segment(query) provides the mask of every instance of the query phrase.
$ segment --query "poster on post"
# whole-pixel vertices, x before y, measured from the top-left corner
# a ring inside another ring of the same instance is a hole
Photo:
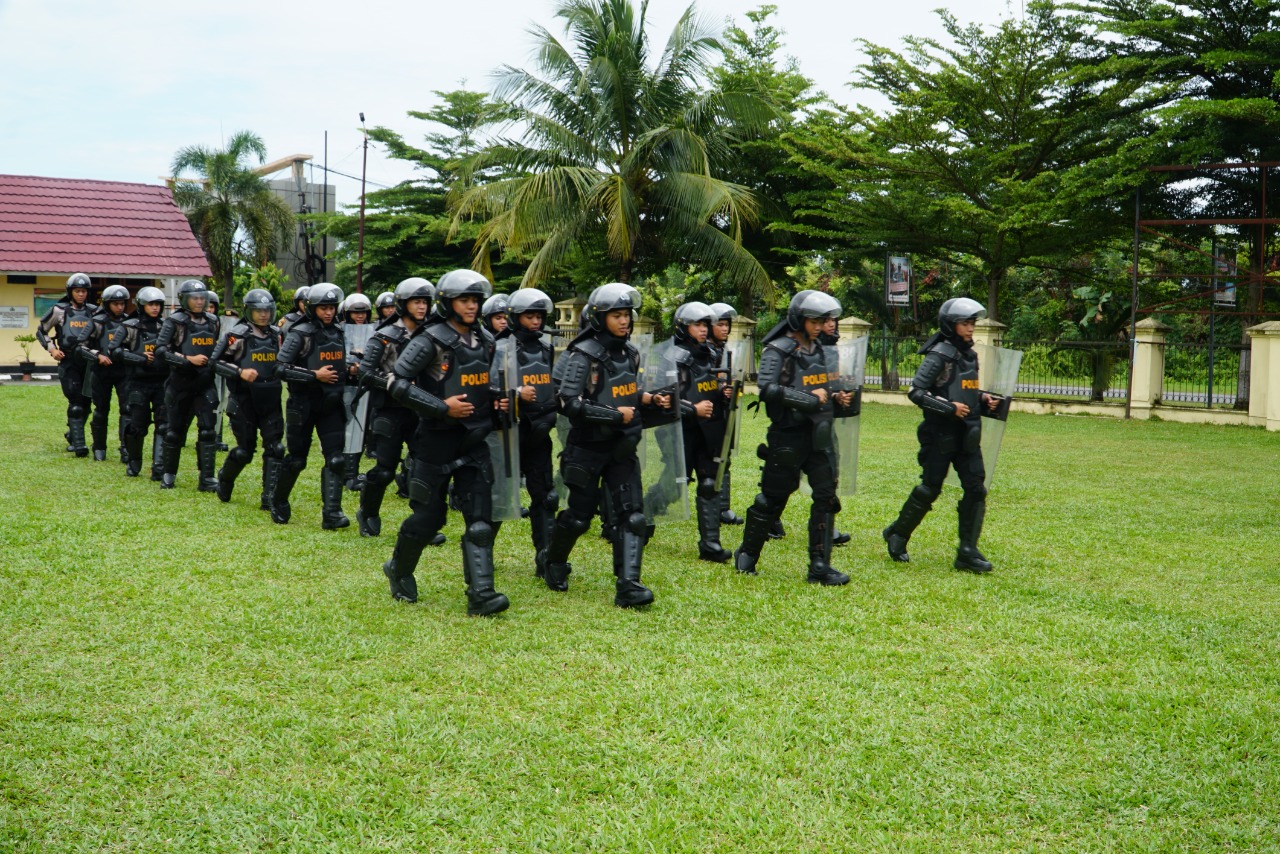
[[[885,296],[887,304],[891,306],[906,306],[910,304],[911,269],[911,259],[907,256],[888,255],[886,259],[885,282]]]

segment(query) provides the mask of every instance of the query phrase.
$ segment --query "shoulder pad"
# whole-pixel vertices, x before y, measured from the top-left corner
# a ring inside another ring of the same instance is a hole
[[[941,341],[930,348],[929,352],[934,353],[950,361],[955,361],[960,358],[960,354],[957,348],[953,344],[948,341]]]
[[[294,324],[289,330],[289,334],[295,333],[306,336],[314,335],[316,331],[314,324],[308,320],[303,320]]]
[[[435,323],[422,328],[422,332],[437,342],[443,347],[452,348],[460,337],[450,324],[446,323]]]
[[[575,342],[570,346],[570,350],[581,353],[591,360],[599,362],[604,360],[606,356],[605,349],[602,343],[593,336]],[[635,352],[635,348],[628,342],[628,346],[632,352]]]
[[[788,335],[773,339],[764,346],[773,348],[786,355],[794,353],[798,348],[798,343],[794,338]]]
[[[132,328],[137,328],[141,322],[141,318],[136,316],[128,318],[124,321],[123,325]]]
[[[232,326],[228,331],[230,333],[242,337],[247,336],[250,332],[250,324],[246,320],[241,320]]]

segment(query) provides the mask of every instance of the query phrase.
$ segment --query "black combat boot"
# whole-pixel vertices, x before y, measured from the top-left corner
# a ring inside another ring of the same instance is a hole
[[[272,521],[278,524],[287,524],[291,517],[291,505],[289,499],[292,490],[300,474],[299,470],[288,464],[287,455],[281,462],[280,471],[272,494],[270,512]]]
[[[217,448],[215,442],[197,442],[196,448],[199,477],[198,492],[218,492],[218,480],[216,476],[216,458]]]
[[[897,519],[882,531],[882,535],[886,543],[890,557],[896,562],[909,562],[909,556],[906,550],[909,539],[932,506],[932,499],[928,498],[926,493],[922,493],[922,487],[916,487],[909,495],[903,506]]]
[[[95,461],[106,461],[107,435],[107,426],[105,423],[99,424],[96,419],[90,421],[90,425],[92,456]]]
[[[699,545],[699,559],[710,562],[725,563],[732,559],[733,554],[722,547],[720,540],[721,512],[722,508],[718,494],[708,498],[696,497],[695,501],[700,538]]]
[[[838,586],[846,584],[850,581],[849,576],[831,567],[830,561],[834,528],[834,515],[830,513],[823,514],[811,512],[809,523],[809,568],[806,582],[821,584],[825,586]]]
[[[730,477],[730,471],[726,470],[724,474],[722,485],[719,496],[721,507],[720,519],[722,524],[731,525],[743,525],[745,520],[737,515],[731,508],[730,499],[731,486]]]
[[[142,434],[134,435],[126,434],[126,477],[138,477],[141,471],[143,447],[143,438]]]
[[[92,452],[93,458],[96,461],[106,461],[106,452],[105,448],[99,449],[95,448]]]
[[[780,518],[772,520],[767,533],[767,539],[776,540],[785,538],[786,532]]]
[[[366,476],[359,472],[360,458],[362,456],[358,453],[350,453],[345,455],[346,461],[345,469],[346,473],[345,488],[350,491],[358,492],[366,480]]]
[[[424,541],[411,539],[401,534],[396,541],[391,558],[383,564],[383,570],[389,582],[391,594],[394,600],[414,603],[419,599],[414,572],[425,545]]]
[[[654,602],[654,593],[640,582],[641,567],[645,538],[644,531],[635,531],[630,523],[619,526],[613,544],[613,549],[616,577],[615,606],[626,608],[645,606]]]
[[[539,576],[543,578],[548,588],[557,592],[564,592],[568,590],[568,578],[573,570],[567,559],[582,532],[565,524],[558,518],[551,529],[551,535],[547,548],[535,557]]]
[[[508,597],[494,589],[494,574],[492,545],[496,531],[486,523],[477,521],[468,527],[461,540],[464,575],[467,581],[468,616],[489,616],[506,610],[510,605]]]
[[[271,503],[276,484],[280,475],[282,458],[263,455],[262,490],[260,496],[260,510],[271,511]]]
[[[161,489],[173,489],[176,485],[176,474],[180,461],[182,446],[171,444],[167,440],[163,444],[163,458],[161,484]]]
[[[775,520],[754,504],[748,508],[742,542],[734,554],[735,567],[738,572],[749,575],[757,575],[756,565],[772,524]]]
[[[959,570],[980,574],[992,571],[993,566],[976,547],[982,530],[985,514],[985,499],[971,501],[962,498],[958,505],[959,525],[959,546],[954,566]]]
[[[217,485],[216,490],[219,500],[225,503],[230,501],[236,480],[251,458],[241,453],[238,447],[228,455],[217,475],[216,481]]]
[[[342,510],[342,501],[344,484],[342,473],[327,465],[321,471],[322,509],[322,528],[326,530],[340,529],[348,527],[350,522]]]
[[[164,469],[164,445],[159,433],[153,437],[152,452],[151,480],[157,482],[161,481]]]

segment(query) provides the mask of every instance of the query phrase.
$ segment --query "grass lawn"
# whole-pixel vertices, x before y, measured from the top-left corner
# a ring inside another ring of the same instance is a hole
[[[846,500],[838,525],[855,537],[834,560],[855,581],[835,590],[804,584],[806,502],[796,496],[784,517],[791,536],[766,547],[757,579],[697,560],[694,522],[663,525],[647,551],[645,578],[658,600],[642,613],[613,608],[609,553],[593,532],[579,541],[568,595],[551,594],[535,580],[526,522],[504,525],[496,557],[498,586],[514,604],[497,619],[466,618],[455,519],[447,546],[425,552],[415,607],[392,602],[380,567],[394,541],[319,530],[318,451],[295,491],[293,524],[276,527],[257,507],[257,460],[228,506],[195,491],[194,451],[185,453],[177,491],[62,452],[63,402],[56,386],[0,388],[0,851],[359,850],[465,851],[672,850],[706,851],[1275,849],[1280,846],[1280,541],[1276,520],[1280,436],[1258,430],[1014,414],[1009,424],[982,545],[997,571],[985,578],[953,571],[956,494],[949,489],[911,543],[912,564],[891,564],[879,536],[916,479],[913,407],[866,407],[858,497]],[[755,462],[744,454],[738,461],[734,503],[741,514],[754,495]],[[408,506],[388,496],[383,529],[393,533]],[[743,445],[753,449],[765,426],[749,417]],[[736,546],[741,529],[726,528],[725,545]]]

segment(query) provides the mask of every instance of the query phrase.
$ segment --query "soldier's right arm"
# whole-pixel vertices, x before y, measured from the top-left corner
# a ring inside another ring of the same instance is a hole
[[[586,355],[572,349],[564,358],[564,369],[558,391],[562,408],[568,418],[573,422],[613,425],[624,423],[624,416],[618,409],[593,402],[586,397],[588,380],[590,372],[590,361]]]
[[[386,353],[387,341],[383,333],[379,332],[371,337],[365,346],[364,354],[357,368],[357,376],[361,385],[372,386],[380,379],[385,384],[387,378],[382,369],[382,364]]]
[[[60,326],[63,315],[61,307],[55,304],[45,314],[41,319],[36,330],[36,337],[42,348],[49,352],[54,349],[61,349],[49,338],[49,333]]]
[[[387,392],[392,399],[424,418],[443,419],[448,417],[449,407],[447,403],[414,384],[413,380],[424,373],[436,360],[438,353],[436,342],[430,335],[420,334],[414,337],[399,355],[394,366],[394,372],[387,380]]]
[[[175,366],[185,366],[189,363],[184,355],[173,350],[174,340],[180,331],[180,326],[171,314],[163,322],[156,341],[155,356],[157,360],[163,361]]]
[[[120,354],[126,364],[143,365],[147,363],[146,355],[138,351],[139,332],[136,320],[125,321],[123,334],[120,349]]]
[[[243,338],[233,334],[235,327],[221,336],[210,357],[215,373],[229,379],[239,377],[240,371],[239,359],[241,350],[243,346]]]
[[[955,404],[948,400],[938,397],[932,393],[932,389],[945,368],[945,360],[936,352],[928,352],[913,378],[911,387],[908,392],[908,398],[923,410],[951,416],[956,412]]]
[[[90,322],[90,330],[88,335],[77,344],[77,349],[82,358],[87,362],[95,362],[100,352],[93,349],[91,344],[100,340],[103,322],[97,318],[93,318]]]
[[[308,383],[314,383],[319,382],[313,371],[295,364],[302,354],[304,342],[303,335],[297,330],[296,325],[286,335],[279,351],[277,359],[280,371],[284,379],[291,382]]]
[[[791,387],[782,382],[782,375],[787,355],[780,349],[774,346],[766,346],[762,352],[757,379],[760,399],[767,403],[779,404],[809,414],[818,412],[822,407],[822,401],[815,395]]]

